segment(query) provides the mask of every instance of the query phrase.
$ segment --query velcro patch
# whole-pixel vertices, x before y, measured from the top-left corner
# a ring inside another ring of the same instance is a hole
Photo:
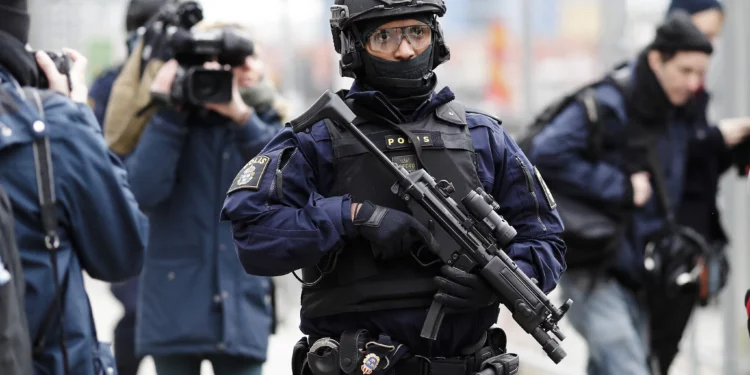
[[[411,139],[405,136],[391,135],[385,136],[386,148],[391,149],[410,148],[412,147],[412,143]],[[414,135],[422,147],[430,147],[434,146],[434,135],[430,133],[418,134],[414,132]]]
[[[235,178],[227,194],[240,189],[258,190],[263,176],[272,158],[263,155],[259,155],[250,160],[242,169]]]
[[[539,171],[535,166],[534,169],[535,175],[543,190],[549,205],[550,209],[553,210],[557,207],[556,201],[554,200],[553,196],[545,182],[542,177],[540,172]]]

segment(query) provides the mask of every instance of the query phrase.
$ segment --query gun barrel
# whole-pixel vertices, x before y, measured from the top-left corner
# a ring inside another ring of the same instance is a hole
[[[567,354],[559,342],[552,337],[548,335],[545,331],[538,327],[531,332],[532,337],[540,344],[545,352],[552,361],[557,364],[558,363],[567,356]]]

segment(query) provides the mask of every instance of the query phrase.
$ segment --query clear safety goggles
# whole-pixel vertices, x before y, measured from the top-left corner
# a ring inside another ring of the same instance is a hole
[[[432,31],[429,25],[422,24],[420,25],[414,25],[379,29],[370,34],[367,39],[370,49],[376,52],[385,53],[392,53],[398,50],[405,37],[413,49],[418,50],[425,48],[431,43],[431,35]]]

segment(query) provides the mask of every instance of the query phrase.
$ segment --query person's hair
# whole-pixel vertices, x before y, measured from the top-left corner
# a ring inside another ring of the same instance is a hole
[[[658,51],[660,55],[663,63],[667,63],[671,60],[677,55],[678,51],[668,50],[661,51],[657,50]]]

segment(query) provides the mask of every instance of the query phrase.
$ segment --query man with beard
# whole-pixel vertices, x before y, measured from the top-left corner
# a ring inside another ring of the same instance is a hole
[[[350,134],[330,121],[320,121],[305,132],[294,133],[290,127],[276,136],[262,152],[241,170],[228,192],[221,218],[230,221],[240,261],[249,274],[279,276],[302,268],[303,279],[301,331],[308,336],[299,342],[293,355],[294,374],[301,374],[308,365],[315,374],[361,371],[388,370],[387,374],[465,374],[479,369],[483,358],[505,353],[505,338],[501,330],[488,330],[498,319],[499,300],[479,276],[436,264],[419,264],[411,252],[425,246],[435,246],[431,225],[412,216],[402,200],[389,191],[395,180]],[[340,66],[343,76],[356,78],[350,90],[339,93],[358,116],[357,125],[392,160],[410,171],[423,167],[436,178],[453,182],[457,197],[479,187],[492,194],[501,207],[500,212],[519,233],[505,250],[515,263],[546,292],[552,291],[565,267],[561,222],[543,182],[518,146],[493,117],[467,110],[447,87],[437,92],[433,69],[450,58],[437,18],[446,13],[444,0],[391,2],[387,7],[380,0],[337,0],[332,8],[332,32],[336,50],[342,55]],[[436,341],[422,340],[420,332],[433,299],[449,309]],[[320,364],[331,358],[331,350],[338,352],[342,359],[327,373]],[[367,352],[365,359],[357,354]]]
[[[645,275],[644,252],[648,238],[666,227],[665,215],[658,199],[652,196],[653,174],[646,170],[646,160],[632,148],[634,139],[644,131],[657,135],[656,152],[666,191],[670,197],[680,197],[684,188],[686,153],[691,132],[691,123],[678,108],[688,102],[701,87],[712,49],[711,43],[692,23],[688,14],[677,11],[658,28],[655,38],[628,67],[629,75],[626,88],[620,89],[611,81],[606,81],[594,87],[596,100],[600,108],[603,150],[597,159],[588,157],[589,128],[584,105],[577,102],[568,106],[535,137],[530,158],[546,176],[552,191],[601,208],[618,209],[624,212],[624,234],[617,244],[617,250],[611,264],[584,267],[567,272],[561,283],[565,295],[575,301],[568,315],[573,325],[589,344],[588,374],[593,375],[623,374],[648,375],[648,313],[644,296]]]

